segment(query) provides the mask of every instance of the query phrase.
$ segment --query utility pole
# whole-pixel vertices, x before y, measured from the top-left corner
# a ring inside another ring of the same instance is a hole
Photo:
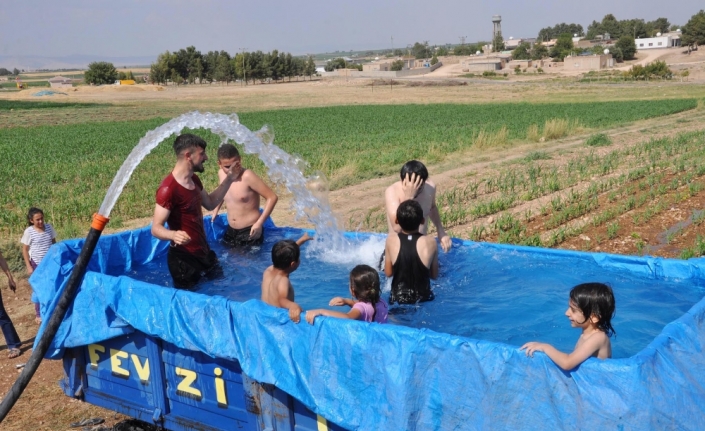
[[[240,48],[241,51],[242,49],[243,59],[243,81],[245,86],[247,85],[246,72],[246,68],[245,70],[246,65],[245,60],[245,52],[247,48]]]

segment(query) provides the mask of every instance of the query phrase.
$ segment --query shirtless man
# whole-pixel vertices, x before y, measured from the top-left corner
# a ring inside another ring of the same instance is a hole
[[[428,219],[432,221],[437,231],[437,237],[444,252],[449,251],[452,246],[451,240],[443,228],[438,210],[436,206],[436,185],[428,179],[428,172],[425,166],[419,161],[413,160],[404,164],[400,173],[401,180],[388,187],[385,193],[385,200],[389,233],[401,233],[401,227],[395,222],[397,210],[400,203],[409,200],[414,200],[419,203],[423,211],[424,222],[419,227],[419,233],[425,235],[428,231]]]
[[[192,289],[204,274],[209,277],[217,276],[219,266],[217,256],[210,248],[207,242],[203,222],[202,207],[212,210],[221,202],[233,180],[233,173],[229,169],[225,174],[225,179],[216,190],[209,194],[205,191],[201,182],[195,172],[204,172],[203,163],[209,159],[205,153],[206,143],[201,137],[190,134],[182,134],[176,138],[173,146],[177,159],[174,169],[161,183],[156,194],[156,202],[151,232],[154,237],[172,242],[167,257],[168,266],[175,288]]]
[[[228,170],[232,169],[234,179],[224,199],[227,209],[228,228],[223,238],[224,243],[232,247],[259,245],[264,242],[263,224],[273,211],[278,199],[277,195],[252,171],[241,166],[241,157],[235,146],[231,144],[222,144],[218,150],[218,163],[221,168],[218,173],[221,184],[226,179]],[[261,214],[259,210],[261,197],[266,198],[266,204]],[[222,202],[215,208],[213,216],[218,215]]]

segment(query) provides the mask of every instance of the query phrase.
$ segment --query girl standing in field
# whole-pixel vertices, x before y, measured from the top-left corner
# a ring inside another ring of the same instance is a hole
[[[21,239],[22,247],[22,252],[25,262],[28,276],[31,275],[47,253],[52,244],[56,242],[56,234],[51,224],[45,223],[43,210],[32,206],[27,214],[29,227],[26,228]],[[42,322],[39,308],[39,304],[33,292],[32,302],[35,304],[35,321],[38,325]]]
[[[341,306],[346,305],[351,307],[350,312],[345,313],[323,309],[310,310],[306,312],[306,319],[308,323],[313,324],[315,317],[320,315],[348,319],[359,320],[368,322],[387,323],[388,307],[381,297],[380,286],[380,280],[378,272],[368,265],[357,265],[350,273],[350,282],[349,287],[353,299],[338,297],[333,298],[329,303],[330,306]]]
[[[611,345],[610,338],[614,333],[611,322],[615,309],[615,301],[612,290],[609,286],[601,283],[586,283],[575,286],[570,293],[569,306],[565,314],[573,327],[582,328],[582,333],[573,351],[569,354],[561,352],[549,344],[537,342],[530,342],[523,345],[519,350],[526,350],[526,356],[532,356],[535,351],[542,351],[557,365],[564,370],[572,370],[590,357],[596,357],[600,359],[611,358]]]

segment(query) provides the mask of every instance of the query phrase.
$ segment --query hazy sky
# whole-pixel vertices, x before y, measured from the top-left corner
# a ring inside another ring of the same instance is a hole
[[[544,0],[540,1],[510,0],[479,1],[469,0],[325,0],[287,1],[257,0],[251,1],[227,0],[24,0],[0,7],[0,56],[36,56],[103,55],[111,57],[148,56],[193,45],[202,52],[224,49],[232,54],[242,48],[267,51],[275,48],[297,54],[333,51],[389,48],[393,35],[395,49],[417,41],[427,40],[432,44],[459,43],[459,36],[466,36],[468,42],[490,39],[492,30],[491,16],[501,14],[504,37],[535,37],[541,28],[562,22],[582,24],[585,29],[594,20],[600,21],[605,14],[612,13],[619,19],[642,18],[648,21],[664,15],[671,23],[682,25],[705,4],[702,0],[680,0],[675,8],[671,2],[652,0]]]

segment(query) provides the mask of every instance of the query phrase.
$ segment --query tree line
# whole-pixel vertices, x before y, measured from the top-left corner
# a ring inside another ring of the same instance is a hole
[[[150,79],[151,83],[165,84],[169,81],[177,84],[188,83],[201,83],[223,82],[227,84],[236,80],[250,81],[254,84],[258,81],[263,82],[269,80],[277,81],[283,79],[304,76],[310,77],[316,73],[315,63],[311,55],[306,59],[276,50],[266,53],[259,51],[238,53],[233,57],[226,51],[210,51],[204,55],[193,46],[173,52],[166,51],[158,56],[157,61],[151,64],[150,71]]]

